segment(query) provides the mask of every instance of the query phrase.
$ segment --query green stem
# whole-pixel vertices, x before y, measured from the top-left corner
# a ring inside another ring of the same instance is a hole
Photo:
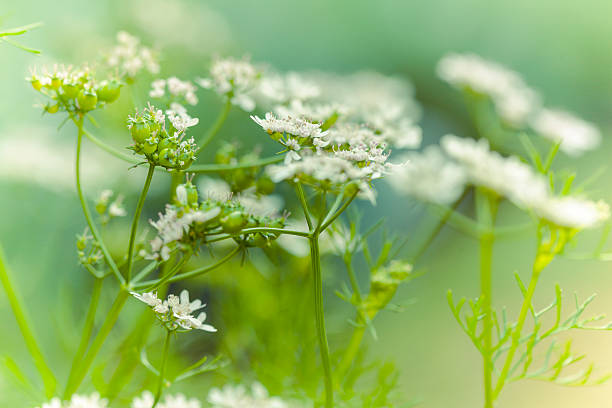
[[[506,383],[513,361],[516,352],[520,344],[521,334],[528,314],[532,306],[532,301],[540,274],[544,267],[537,267],[538,263],[535,261],[529,284],[523,300],[517,321],[517,323],[512,332],[512,342],[505,359],[503,367],[494,390],[494,399],[498,396]],[[535,259],[538,259],[537,254]]]
[[[165,280],[168,284],[186,279],[195,277],[206,273],[218,267],[224,263],[228,261],[242,249],[242,246],[237,246],[229,253],[224,257],[215,263],[211,265],[203,267],[171,277],[172,278]],[[133,287],[140,290],[157,284],[160,280],[151,280],[138,283]]]
[[[64,400],[68,400],[74,392],[76,392],[82,382],[87,374],[91,365],[117,320],[122,309],[129,295],[129,292],[121,288],[118,294],[110,309],[102,326],[93,341],[91,346],[79,365],[70,375],[63,397]]]
[[[125,280],[121,274],[116,264],[105,245],[97,228],[92,219],[91,214],[82,190],[80,176],[80,167],[81,151],[83,132],[83,117],[80,117],[78,120],[72,119],[78,128],[76,155],[76,163],[75,167],[76,179],[76,186],[83,213],[85,217],[90,230],[99,245],[106,262],[109,266],[115,276],[121,284],[125,284]]]
[[[8,300],[23,337],[27,348],[42,378],[45,390],[46,397],[50,398],[54,395],[57,384],[57,382],[42,353],[38,345],[30,320],[22,306],[22,300],[11,282],[11,277],[8,269],[5,264],[5,258],[1,245],[0,247],[0,280],[6,292]]]
[[[242,169],[258,167],[278,163],[283,161],[283,156],[275,156],[247,162],[235,164],[195,164],[189,167],[188,172],[193,173],[215,173],[231,171]]]
[[[202,150],[210,143],[221,128],[227,117],[231,109],[231,103],[229,97],[216,121],[210,129],[202,140],[196,152],[196,154]]]
[[[157,391],[155,397],[154,403],[152,408],[156,407],[161,397],[163,391],[164,383],[164,376],[166,368],[169,351],[170,340],[172,332],[168,330],[165,339],[163,349],[162,359],[160,368],[159,373],[159,379]]]
[[[284,234],[293,235],[304,237],[310,237],[310,233],[306,232],[288,229],[281,228],[265,227],[252,227],[254,228],[249,228],[241,230],[239,234],[240,235],[252,233],[263,232]]]
[[[126,280],[128,284],[131,279],[132,270],[133,266],[133,253],[135,244],[135,240],[139,222],[140,217],[142,210],[151,182],[155,168],[155,164],[150,164],[145,183],[138,201],[135,214],[132,222],[129,243],[128,247],[127,262]]]
[[[91,295],[91,298],[80,341],[71,366],[71,372],[75,372],[76,368],[79,364],[86,351],[90,341],[94,326],[96,313],[100,297],[104,279],[96,278],[94,284]]]
[[[333,383],[329,347],[326,332],[324,316],[322,279],[321,268],[319,244],[319,235],[316,233],[309,238],[311,259],[313,275],[316,326],[319,342],[320,351],[324,374],[325,388],[325,408],[334,408],[333,397]]]
[[[134,157],[122,152],[118,150],[114,147],[107,144],[93,135],[92,133],[85,129],[83,129],[84,135],[93,143],[102,149],[114,156],[122,160],[135,165],[140,163],[141,161]]]
[[[307,224],[310,231],[312,231],[313,227],[313,225],[305,196],[302,186],[299,182],[296,185],[296,190],[300,203],[302,207]]]
[[[494,401],[493,386],[492,336],[494,327],[492,305],[492,258],[494,239],[494,234],[493,230],[497,211],[497,198],[492,196],[487,192],[479,189],[476,193],[476,205],[478,222],[482,229],[480,235],[480,296],[482,304],[483,318],[483,348],[482,352],[483,360],[483,375],[485,408],[493,408]]]
[[[357,196],[357,192],[356,192],[346,201],[345,201],[343,205],[332,215],[331,212],[329,213],[319,229],[323,231],[331,224],[344,212]]]

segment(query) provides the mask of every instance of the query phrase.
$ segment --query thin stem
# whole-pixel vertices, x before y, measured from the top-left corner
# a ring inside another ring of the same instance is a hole
[[[263,232],[284,234],[300,236],[306,238],[310,237],[310,232],[306,232],[288,229],[279,228],[265,227],[252,227],[254,228],[249,228],[241,230],[239,234],[240,235],[252,233]]]
[[[94,284],[91,295],[91,298],[82,333],[80,341],[71,366],[71,372],[75,371],[82,358],[85,354],[91,338],[94,326],[96,313],[98,306],[102,288],[103,286],[103,279],[95,278]]]
[[[189,167],[188,172],[193,173],[215,173],[232,171],[242,169],[258,167],[265,166],[265,165],[278,163],[283,161],[283,156],[276,156],[274,157],[270,157],[248,162],[233,164],[195,164]]]
[[[154,284],[144,289],[145,292],[149,292],[157,288],[170,280],[173,276],[177,274],[184,265],[191,257],[191,253],[189,253],[184,255],[180,261],[163,277]]]
[[[211,265],[203,267],[187,272],[172,277],[166,281],[167,284],[199,276],[208,272],[218,267],[224,263],[228,261],[242,249],[242,246],[237,246],[229,253],[224,257],[215,263]],[[157,284],[159,280],[151,280],[142,282],[134,286],[136,289],[140,289],[148,287]]]
[[[117,158],[132,164],[139,164],[141,161],[134,157],[122,152],[118,150],[114,147],[107,144],[93,135],[92,133],[85,129],[83,129],[84,135],[93,143],[99,147]]]
[[[313,274],[314,295],[315,305],[315,314],[316,326],[319,342],[320,351],[324,374],[325,390],[325,408],[334,408],[333,397],[333,382],[331,365],[329,347],[326,333],[324,315],[323,299],[322,290],[323,292],[322,282],[321,267],[318,234],[314,234],[309,238],[311,259]]]
[[[159,379],[157,391],[155,397],[154,403],[152,408],[156,407],[161,397],[163,391],[164,383],[164,377],[167,364],[168,355],[171,336],[172,332],[168,330],[165,338],[162,357],[161,364],[159,372]]]
[[[231,102],[228,98],[219,116],[216,121],[210,129],[202,140],[196,152],[196,154],[202,150],[210,143],[221,128],[227,117],[230,111],[232,106]]]
[[[64,400],[68,400],[73,393],[76,392],[85,377],[95,358],[117,320],[122,309],[128,297],[129,293],[125,290],[121,289],[111,307],[102,326],[94,339],[92,344],[88,351],[76,369],[71,372],[63,397]]]
[[[155,164],[150,164],[145,183],[138,201],[131,227],[127,258],[127,263],[126,280],[128,284],[131,279],[132,270],[133,266],[133,254],[137,230],[140,217],[145,200],[149,189],[155,168]]]
[[[477,216],[479,224],[483,229],[480,235],[480,295],[482,303],[483,317],[483,375],[485,404],[484,408],[493,408],[494,398],[492,385],[493,377],[492,342],[492,336],[494,327],[492,307],[492,258],[494,239],[494,235],[493,231],[497,209],[497,199],[485,191],[479,189],[476,193],[476,198]]]
[[[532,301],[539,278],[544,266],[537,262],[539,255],[538,254],[534,263],[531,278],[521,306],[516,326],[514,328],[512,334],[512,342],[505,359],[503,367],[494,390],[494,395],[495,399],[499,395],[505,384],[511,368],[515,354],[520,344],[521,334],[529,311],[532,307]]]
[[[77,121],[73,117],[73,121],[76,125],[78,130],[77,140],[75,174],[76,172],[76,185],[77,191],[84,215],[90,230],[99,245],[106,262],[109,266],[115,276],[121,284],[125,284],[125,280],[121,274],[116,264],[105,245],[97,228],[92,219],[91,214],[82,190],[80,176],[80,169],[81,149],[83,133],[83,117],[80,117]]]
[[[153,261],[148,265],[141,270],[134,278],[131,283],[137,283],[153,271],[159,266],[159,262],[157,261]]]
[[[341,215],[357,196],[357,192],[355,192],[337,211],[337,212],[332,215],[330,213],[323,222],[319,230],[323,231]]]
[[[313,225],[310,214],[304,192],[301,184],[299,182],[297,183],[296,184],[296,191],[301,205],[303,209],[304,214],[309,230],[312,231],[313,227]]]
[[[8,300],[25,342],[27,348],[43,381],[46,397],[50,398],[54,395],[57,384],[57,382],[42,353],[39,347],[29,318],[26,312],[22,306],[22,301],[11,281],[10,273],[5,264],[5,258],[2,247],[0,245],[0,280],[6,292]]]

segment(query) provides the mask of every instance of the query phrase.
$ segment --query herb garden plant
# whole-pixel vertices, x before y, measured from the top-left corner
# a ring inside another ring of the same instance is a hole
[[[399,309],[391,302],[399,286],[419,276],[413,268],[444,224],[477,241],[480,256],[479,297],[468,300],[448,291],[450,312],[482,358],[484,408],[493,407],[507,383],[534,378],[569,385],[597,384],[607,379],[572,351],[570,343],[556,344],[555,335],[572,330],[610,330],[584,313],[592,298],[576,302],[576,310],[562,310],[563,291],[557,286],[551,293],[551,304],[535,307],[539,278],[584,230],[605,225],[610,211],[604,202],[587,199],[574,177],[554,169],[556,155],[579,156],[598,146],[601,136],[594,126],[566,112],[544,108],[540,97],[514,72],[470,54],[450,54],[440,61],[437,74],[462,94],[477,133],[463,137],[446,135],[417,152],[422,140],[412,86],[403,79],[370,72],[347,74],[279,72],[245,58],[214,58],[208,71],[193,80],[160,77],[159,53],[124,31],[117,35],[118,44],[88,64],[33,68],[28,80],[42,99],[42,111],[60,119],[60,130],[75,141],[75,188],[83,213],[83,231],[76,238],[77,261],[91,277],[79,339],[65,368],[51,367],[39,347],[32,324],[1,251],[0,277],[27,347],[42,381],[42,388],[19,367],[24,363],[5,358],[6,371],[20,385],[29,404],[43,408],[122,407],[142,408],[251,407],[406,407],[415,404],[397,389],[399,372],[412,369],[375,360],[363,346],[365,336],[378,337],[373,321],[385,309]],[[439,219],[439,225],[425,237],[385,234],[384,219],[364,220],[355,203],[376,206],[379,179],[387,179],[401,201],[407,196],[426,202]],[[498,304],[493,293],[495,242],[520,231],[535,231],[535,256],[528,280],[518,271],[515,278],[522,300],[515,317]],[[132,200],[99,185],[96,200],[84,193],[82,148],[87,143],[124,162],[126,171],[144,170],[134,207],[123,204]],[[263,158],[257,150],[244,153],[230,136],[213,152],[211,147],[227,121],[242,115],[258,128],[251,137],[276,148],[277,153]],[[341,342],[329,339],[323,279],[339,283],[335,294],[350,307],[354,318],[332,330],[349,334]],[[130,106],[119,148],[92,129],[105,127],[99,113],[121,99]],[[238,274],[242,277],[215,306],[193,294],[201,285],[200,277]],[[219,118],[205,124],[188,112],[199,103],[198,92],[212,91],[220,98]],[[169,184],[167,203],[146,223],[145,206],[152,186]],[[498,215],[512,205],[524,212],[524,224],[500,225]],[[118,240],[108,228],[123,216],[131,219],[126,236]],[[205,385],[197,395],[187,396],[172,389],[186,381]],[[210,347],[202,355],[182,354],[177,348],[202,341]],[[412,239],[423,240],[423,246],[411,258],[404,255],[403,244]],[[283,292],[271,293],[264,280],[278,281]],[[136,317],[124,310],[129,303],[140,308]],[[114,301],[104,306],[103,294],[112,292]],[[144,82],[148,89],[146,102],[138,91]],[[129,328],[117,328],[119,321],[130,318]],[[258,303],[268,305],[267,313],[258,314]],[[257,342],[248,341],[251,331],[259,336]],[[120,253],[114,241],[127,243]],[[605,243],[605,230],[597,256]]]

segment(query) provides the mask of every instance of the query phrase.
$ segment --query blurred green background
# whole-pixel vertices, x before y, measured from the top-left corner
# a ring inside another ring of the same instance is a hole
[[[251,55],[253,60],[268,63],[281,70],[327,70],[346,72],[367,69],[405,76],[413,82],[423,110],[424,144],[434,143],[445,131],[467,136],[474,132],[459,96],[435,77],[435,63],[448,51],[472,51],[522,72],[528,84],[541,92],[547,105],[565,108],[599,125],[605,137],[601,148],[577,160],[563,158],[556,166],[577,170],[581,181],[608,164],[612,146],[608,139],[612,69],[612,27],[609,23],[612,3],[604,0],[585,0],[580,2],[455,0],[411,1],[384,0],[234,1],[120,0],[96,2],[24,0],[7,2],[2,6],[3,28],[42,20],[44,26],[19,40],[44,52],[37,57],[0,43],[0,158],[0,239],[37,328],[45,352],[57,366],[65,356],[61,339],[84,312],[89,279],[77,266],[73,237],[85,224],[72,187],[72,174],[59,169],[72,168],[74,132],[69,125],[57,132],[58,118],[41,117],[39,108],[32,107],[37,97],[24,79],[30,66],[56,62],[77,63],[93,58],[98,50],[113,43],[115,33],[121,29],[142,37],[145,44],[155,44],[162,53],[162,74],[188,79],[203,75],[212,55]],[[372,353],[395,362],[402,371],[401,388],[407,396],[421,400],[423,407],[476,407],[481,405],[481,366],[479,355],[455,323],[446,303],[445,291],[451,287],[457,296],[477,296],[477,243],[446,228],[417,265],[427,273],[400,289],[395,302],[406,305],[404,313],[382,313],[376,324],[379,340],[367,339]],[[569,296],[575,290],[582,300],[595,291],[599,296],[590,308],[592,314],[612,311],[612,265],[601,262],[559,259],[545,272],[535,298],[540,307],[553,300],[555,282],[559,282]],[[523,382],[510,385],[503,393],[498,407],[610,407],[612,382],[594,388],[566,388],[546,383]],[[515,271],[527,276],[536,240],[531,230],[500,243],[495,247],[494,276],[495,304],[515,314],[520,295],[511,275]],[[385,215],[395,232],[415,231],[414,248],[419,229],[434,221],[424,207],[407,199],[398,199],[385,183],[378,183],[378,206],[360,203],[368,225]],[[92,170],[85,173],[86,185],[92,196],[108,186],[126,192],[141,183],[142,174],[88,146]],[[601,375],[612,371],[612,333],[581,332],[572,334],[576,351],[587,353]],[[28,359],[5,297],[0,295],[0,317],[4,332],[0,339],[0,351],[24,362]],[[124,98],[100,117],[106,128],[96,131],[120,146],[129,143],[123,123],[130,98]],[[266,144],[246,115],[234,111],[220,138],[239,138],[244,145]],[[342,325],[346,314],[332,297],[339,280],[328,278],[329,318],[331,346],[340,348],[345,338],[334,334],[334,324]],[[214,96],[200,92],[201,101],[196,114],[204,125],[213,120],[221,106]],[[158,184],[146,206],[147,219],[163,207],[167,185]],[[607,171],[589,187],[596,198],[612,199]],[[5,406],[15,398],[9,382],[0,377],[0,405]],[[584,233],[576,250],[593,247],[597,233]],[[515,211],[510,208],[501,223],[521,222]],[[30,150],[39,143],[49,149],[19,151],[20,142]],[[148,85],[146,80],[139,83],[143,92]]]

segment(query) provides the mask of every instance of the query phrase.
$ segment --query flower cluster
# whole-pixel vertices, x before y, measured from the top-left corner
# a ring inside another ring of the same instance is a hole
[[[388,171],[390,164],[386,163],[389,154],[386,150],[386,144],[383,137],[370,129],[350,124],[337,124],[326,130],[322,130],[322,125],[302,118],[285,117],[280,119],[271,113],[267,113],[264,119],[254,116],[250,117],[259,125],[275,140],[284,146],[286,154],[284,164],[267,166],[267,173],[275,183],[284,180],[298,180],[325,190],[338,190],[346,184],[351,184],[373,202],[373,193],[369,186],[370,181],[379,178]]]
[[[110,50],[105,59],[108,66],[118,70],[120,75],[124,76],[129,80],[133,80],[136,75],[144,69],[154,74],[158,73],[160,69],[156,54],[153,50],[141,44],[140,39],[131,35],[124,31],[120,31],[116,37],[118,44]]]
[[[188,398],[182,394],[177,394],[175,395],[165,395],[163,399],[156,406],[156,408],[201,408],[201,405],[200,401],[194,398]],[[134,398],[129,408],[153,408],[155,401],[153,394],[149,391],[144,391],[141,395]]]
[[[112,190],[105,189],[101,192],[96,202],[95,206],[96,212],[100,215],[102,224],[106,224],[113,218],[126,216],[127,212],[123,206],[123,201],[124,197],[120,194],[116,196],[114,200],[111,203],[111,199],[114,194]]]
[[[277,238],[277,234],[259,232],[238,236],[244,228],[264,227],[283,228],[286,220],[282,217],[277,218],[265,215],[257,215],[247,212],[242,204],[236,201],[230,200],[208,199],[199,203],[197,189],[190,183],[177,186],[175,202],[168,204],[164,213],[160,213],[157,221],[150,221],[152,226],[156,229],[157,235],[151,242],[151,248],[152,254],[142,254],[148,258],[167,260],[173,251],[196,252],[200,246],[206,242],[209,236],[224,233],[236,235],[235,240],[246,246],[266,246]]]
[[[54,398],[48,402],[42,404],[41,408],[108,408],[108,401],[100,397],[99,393],[94,393],[88,396],[86,395],[73,394],[70,401],[63,402],[58,398]]]
[[[412,155],[408,164],[398,168],[392,180],[398,190],[426,201],[447,204],[456,200],[463,190],[466,183],[481,187],[509,200],[522,209],[532,212],[537,217],[555,226],[573,229],[591,228],[599,225],[609,217],[609,208],[605,203],[591,201],[571,196],[560,196],[551,192],[546,178],[515,156],[505,157],[498,153],[490,150],[488,142],[484,139],[476,140],[447,135],[441,139],[442,152],[433,147],[420,154]]]
[[[163,323],[167,330],[172,331],[180,329],[188,331],[194,329],[198,329],[210,332],[218,331],[212,326],[204,323],[206,316],[205,312],[200,312],[197,317],[193,316],[193,312],[203,309],[206,305],[198,299],[190,302],[188,290],[183,290],[178,297],[170,293],[165,301],[158,298],[155,292],[147,292],[140,294],[136,292],[129,292],[136,298],[151,307],[159,321]]]
[[[33,71],[28,79],[34,89],[52,100],[44,105],[45,112],[53,114],[62,111],[71,114],[83,114],[115,101],[119,96],[122,83],[116,78],[112,76],[98,81],[91,70],[86,67],[82,68],[67,67],[55,65],[52,69],[43,69],[41,75]]]
[[[210,78],[201,78],[196,81],[202,88],[214,90],[217,94],[222,95],[227,98],[230,103],[237,106],[246,111],[252,111],[255,107],[255,101],[252,95],[260,77],[260,72],[247,58],[239,59],[228,58],[222,59],[218,58],[213,61],[210,70]]]
[[[519,74],[494,62],[488,61],[474,54],[449,54],[440,60],[438,67],[438,76],[455,87],[466,91],[489,97],[493,103],[499,116],[506,122],[516,128],[525,129],[530,128],[538,134],[543,137],[560,144],[560,149],[569,155],[577,156],[597,147],[601,140],[600,131],[593,125],[567,112],[559,110],[542,108],[540,98],[536,92],[527,86]]]
[[[185,130],[198,123],[198,119],[189,116],[181,105],[173,104],[170,109],[165,112],[150,105],[142,111],[128,118],[128,128],[135,143],[131,148],[134,152],[144,155],[149,163],[171,169],[185,170],[194,162],[197,149],[193,138],[187,138]]]
[[[164,98],[167,90],[168,96],[172,102],[185,103],[191,105],[195,105],[199,102],[197,96],[195,95],[196,89],[195,85],[189,81],[183,81],[175,77],[171,77],[167,79],[158,79],[152,82],[151,86],[152,88],[148,95],[152,98]]]
[[[83,265],[87,265],[94,266],[101,262],[103,258],[103,255],[99,244],[89,232],[89,229],[86,227],[82,234],[78,234],[76,237],[76,241],[77,253],[79,259],[79,263]]]
[[[212,408],[290,408],[289,404],[278,397],[270,396],[266,388],[258,382],[254,382],[249,391],[244,385],[232,385],[228,384],[221,388],[213,388],[209,393],[207,399]]]

